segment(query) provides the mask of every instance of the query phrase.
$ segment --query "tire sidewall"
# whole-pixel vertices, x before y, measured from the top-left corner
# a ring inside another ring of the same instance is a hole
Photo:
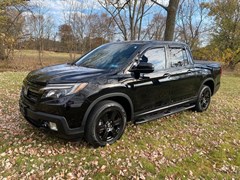
[[[204,85],[201,89],[200,93],[199,94],[196,106],[196,110],[199,112],[202,112],[207,110],[210,104],[211,100],[211,94],[212,96],[211,91],[211,90],[208,86]],[[208,90],[210,94],[210,99],[208,104],[206,108],[203,108],[200,101],[201,99],[202,93],[206,90]]]
[[[96,106],[93,110],[89,118],[89,121],[87,125],[86,132],[86,140],[91,144],[96,147],[99,146],[104,146],[107,144],[112,144],[118,140],[119,139],[120,139],[124,132],[126,126],[127,116],[126,118],[126,113],[123,107],[118,103],[113,101],[107,101],[109,100],[98,103]],[[119,111],[122,117],[123,121],[123,128],[119,131],[117,136],[110,141],[102,141],[98,136],[96,132],[96,128],[98,121],[98,117],[103,113],[110,109],[114,109]]]

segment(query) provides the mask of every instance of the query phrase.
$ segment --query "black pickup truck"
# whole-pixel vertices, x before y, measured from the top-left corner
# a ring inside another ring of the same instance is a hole
[[[95,146],[102,146],[113,143],[121,137],[128,121],[136,124],[145,122],[188,109],[193,109],[199,112],[205,111],[209,106],[212,95],[218,90],[220,85],[221,67],[219,63],[211,62],[194,62],[189,48],[186,44],[182,43],[158,41],[130,41],[128,42],[120,42],[105,44],[91,51],[72,63],[51,66],[30,72],[23,82],[20,100],[20,111],[29,123],[39,128],[54,132],[64,138],[72,139],[84,137],[86,141]]]

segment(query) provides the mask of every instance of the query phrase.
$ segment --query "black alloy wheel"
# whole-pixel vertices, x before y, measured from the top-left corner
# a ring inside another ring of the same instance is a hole
[[[124,125],[124,123],[123,118],[121,113],[118,109],[114,108],[109,108],[102,112],[97,121],[96,129],[96,133],[97,137],[98,138],[102,141],[110,142],[117,137],[118,133],[123,129]]]
[[[107,100],[106,100],[97,104],[91,113],[88,124],[87,125],[85,133],[85,139],[91,144],[95,147],[101,146],[105,146],[107,144],[111,144],[118,140],[122,135],[124,132],[126,124],[126,114],[124,108],[118,103],[113,101]]]
[[[209,106],[211,101],[211,89],[207,86],[204,85],[202,88],[198,97],[197,103],[196,104],[196,108],[195,108],[198,112],[202,112],[208,109]]]

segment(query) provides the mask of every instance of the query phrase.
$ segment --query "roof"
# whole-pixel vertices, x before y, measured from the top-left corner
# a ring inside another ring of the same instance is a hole
[[[171,41],[158,41],[155,40],[151,41],[124,41],[112,42],[115,43],[125,43],[134,44],[134,43],[138,44],[142,44],[149,45],[147,44],[157,45],[161,44],[162,45],[173,45],[184,46],[188,45],[186,43]]]

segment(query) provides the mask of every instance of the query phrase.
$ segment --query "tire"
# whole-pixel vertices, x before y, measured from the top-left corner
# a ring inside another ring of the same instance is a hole
[[[202,112],[207,110],[210,104],[211,100],[211,88],[210,90],[209,86],[203,85],[198,96],[198,98],[196,103],[195,110],[198,112]]]
[[[98,103],[91,112],[85,129],[85,140],[89,143],[95,147],[104,146],[107,144],[112,144],[118,140],[119,139],[120,139],[124,132],[126,125],[126,113],[124,109],[119,103],[112,101],[108,100],[104,100],[104,101]]]

